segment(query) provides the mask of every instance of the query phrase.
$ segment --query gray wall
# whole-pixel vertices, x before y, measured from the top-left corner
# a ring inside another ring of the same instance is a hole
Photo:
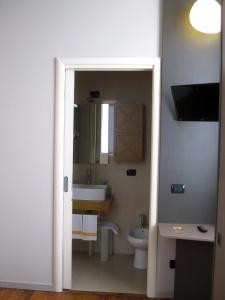
[[[169,86],[179,84],[214,82],[219,81],[220,65],[220,34],[212,35],[203,34],[194,30],[189,23],[188,16],[191,7],[194,2],[193,0],[171,0],[169,1],[163,0],[163,52],[162,75],[162,105],[160,179],[159,220],[163,222],[215,223],[217,184],[218,135],[218,123],[196,122],[179,122],[175,120],[174,107]],[[184,195],[170,194],[170,187],[172,183],[182,183],[186,185],[186,191]]]
[[[27,284],[43,284],[49,286],[53,284],[53,164],[54,122],[54,57],[104,56],[159,56],[160,20],[160,0],[95,0],[0,0],[0,55],[1,59],[0,78],[0,135],[1,139],[0,154],[0,236],[1,240],[0,261],[0,282],[7,282],[12,285],[16,283]]]
[[[223,23],[222,31],[223,29],[222,38],[222,76],[221,99],[221,116],[220,139],[220,157],[219,164],[220,162],[219,171],[219,178],[218,201],[217,231],[221,234],[223,242],[225,235],[225,154],[224,156],[225,150],[225,21]],[[221,300],[225,299],[225,286],[224,282],[225,274],[225,246],[224,242],[220,243],[222,244],[215,243],[216,250],[215,255],[214,273],[213,286],[213,300]],[[225,17],[225,8],[223,5],[223,11],[222,13],[224,21]]]

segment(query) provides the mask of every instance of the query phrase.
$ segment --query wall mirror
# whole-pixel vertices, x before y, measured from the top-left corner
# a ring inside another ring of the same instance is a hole
[[[114,104],[102,103],[98,103],[88,102],[75,105],[74,110],[74,163],[85,164],[108,164],[109,154],[112,153],[113,137],[113,128],[114,108]]]

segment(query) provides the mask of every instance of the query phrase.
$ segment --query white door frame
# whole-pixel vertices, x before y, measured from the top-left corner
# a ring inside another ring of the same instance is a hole
[[[64,288],[63,281],[63,253],[66,249],[63,250],[63,238],[65,234],[72,235],[63,230],[63,194],[64,158],[64,122],[65,108],[64,104],[65,100],[65,78],[66,70],[71,69],[75,71],[81,70],[98,71],[103,70],[107,71],[142,70],[152,70],[153,77],[152,80],[152,101],[151,124],[151,162],[150,175],[149,232],[148,262],[147,283],[147,297],[156,297],[156,277],[157,245],[158,184],[159,164],[160,119],[160,58],[156,57],[139,58],[137,57],[97,57],[93,58],[83,57],[81,58],[56,58],[55,91],[55,123],[54,166],[54,209],[53,214],[54,222],[53,265],[54,287],[56,291],[60,291]],[[72,183],[72,177],[68,180]],[[71,208],[71,202],[67,204]]]
[[[63,288],[67,289],[71,289],[72,283],[72,203],[73,165],[73,137],[74,131],[73,127],[74,121],[74,98],[75,76],[75,71],[72,69],[65,69],[65,80],[64,103],[64,160],[63,175],[65,179],[67,178],[67,192],[64,186],[63,209],[63,248],[70,249],[71,255],[63,255]]]

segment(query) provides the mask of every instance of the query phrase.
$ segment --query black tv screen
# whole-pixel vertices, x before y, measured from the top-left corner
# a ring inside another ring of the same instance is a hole
[[[176,109],[177,119],[181,121],[218,121],[219,115],[219,83],[208,83],[206,84],[201,84],[181,85],[171,86],[171,89]]]

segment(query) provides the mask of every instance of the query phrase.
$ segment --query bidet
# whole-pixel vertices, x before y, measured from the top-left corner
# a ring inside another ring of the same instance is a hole
[[[146,228],[134,228],[129,231],[127,238],[128,242],[134,247],[135,251],[134,258],[134,262],[133,264],[135,268],[140,269],[147,269],[147,263],[148,255],[147,251],[148,247],[148,236],[149,230]]]

